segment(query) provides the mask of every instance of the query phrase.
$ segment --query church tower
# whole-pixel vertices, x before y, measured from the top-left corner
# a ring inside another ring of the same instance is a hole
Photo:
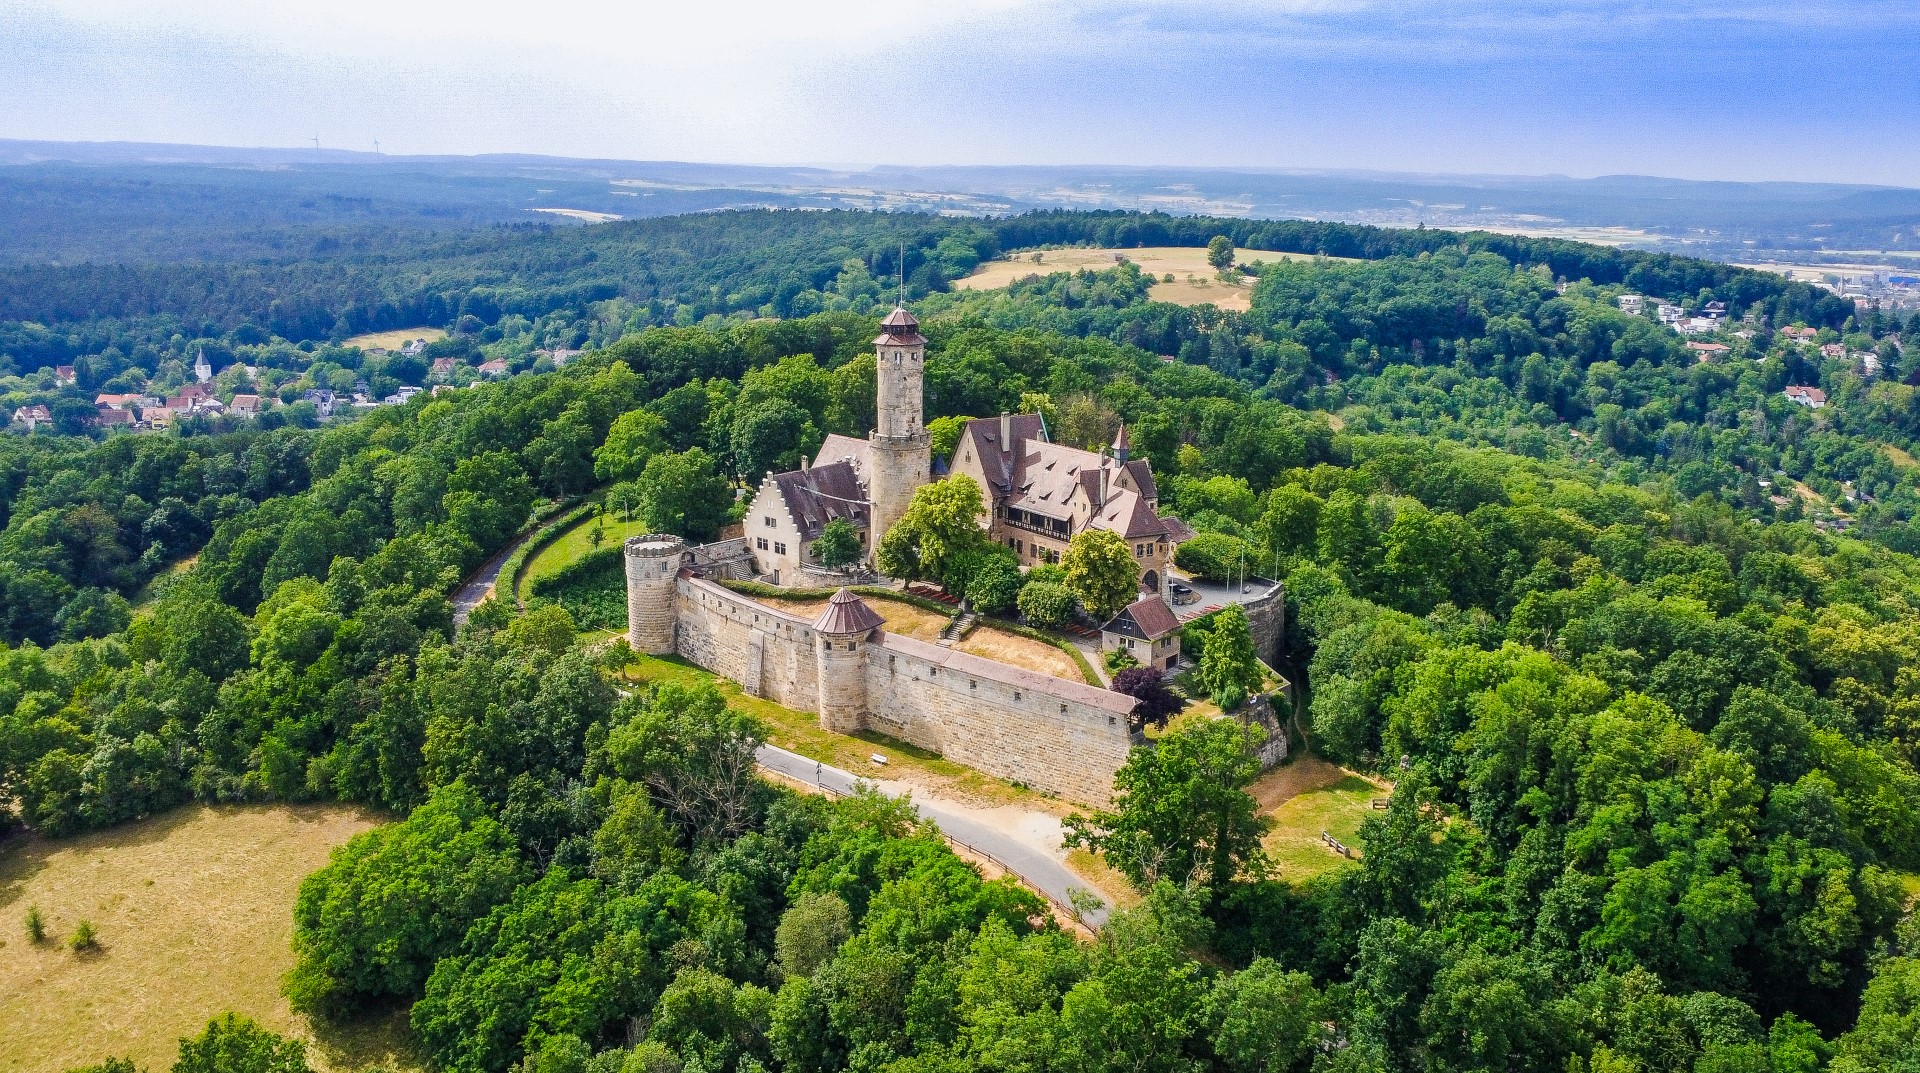
[[[917,320],[903,308],[897,308],[882,321],[880,334],[875,340],[878,371],[877,396],[877,428],[869,437],[870,452],[869,497],[871,503],[869,549],[876,549],[886,532],[904,515],[916,490],[931,479],[930,439],[924,423],[924,380],[925,340],[919,332]]]

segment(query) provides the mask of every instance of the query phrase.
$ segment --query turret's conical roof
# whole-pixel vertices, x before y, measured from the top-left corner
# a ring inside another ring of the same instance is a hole
[[[842,586],[829,601],[827,607],[813,624],[820,633],[839,635],[861,634],[883,625],[883,618],[850,590]]]

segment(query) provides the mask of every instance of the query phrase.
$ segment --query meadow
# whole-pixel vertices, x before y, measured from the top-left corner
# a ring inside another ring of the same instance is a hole
[[[321,1073],[371,1066],[412,1067],[403,1017],[377,1019],[320,1035],[280,996],[280,979],[291,966],[291,909],[300,880],[326,862],[330,850],[382,821],[378,813],[343,805],[217,807],[193,805],[108,830],[57,842],[26,837],[0,848],[0,1072],[53,1073],[120,1055],[149,1070],[169,1069],[181,1037],[197,1033],[213,1016],[231,1010],[308,1041],[310,1064]],[[76,953],[66,942],[82,919],[94,926],[98,946]],[[29,907],[37,908],[45,921],[46,941],[30,942],[24,926]]]
[[[1186,306],[1212,304],[1225,310],[1244,311],[1250,308],[1251,280],[1221,281],[1207,262],[1205,248],[1179,247],[1145,247],[1124,249],[1071,248],[1023,252],[980,265],[972,275],[952,282],[955,290],[987,290],[1000,288],[1029,275],[1086,270],[1102,271],[1113,268],[1122,259],[1138,265],[1143,272],[1163,280],[1153,285],[1151,299]],[[1281,260],[1315,260],[1311,255],[1252,249],[1236,250],[1236,264]],[[1163,279],[1171,273],[1173,281]]]

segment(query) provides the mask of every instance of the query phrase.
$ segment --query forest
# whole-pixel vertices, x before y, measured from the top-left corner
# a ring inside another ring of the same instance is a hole
[[[1240,221],[1236,243],[1370,257],[1264,266],[1245,315],[1151,303],[1137,269],[1033,278],[1003,292],[931,293],[918,265],[929,418],[1039,410],[1058,440],[1097,447],[1123,422],[1159,478],[1164,505],[1202,534],[1180,550],[1190,570],[1249,556],[1288,585],[1283,671],[1303,686],[1300,747],[1395,783],[1389,806],[1365,822],[1358,867],[1301,881],[1261,853],[1248,732],[1232,720],[1181,724],[1121,770],[1114,804],[1069,825],[1142,895],[1090,940],[1062,927],[1031,892],[978,874],[914,817],[881,798],[805,799],[752,778],[749,757],[768,731],[706,688],[616,689],[620,646],[588,648],[562,605],[485,603],[456,631],[448,593],[537,514],[598,490],[661,527],[699,538],[723,521],[727,487],[872,423],[871,327],[895,220],[812,224],[870,230],[875,268],[839,246],[809,252],[844,306],[800,316],[636,325],[571,363],[326,424],[140,437],[31,436],[3,441],[7,647],[0,660],[0,816],[56,839],[183,803],[342,800],[386,809],[396,821],[354,839],[300,889],[288,999],[311,1016],[346,1021],[403,1010],[431,1066],[462,1073],[807,1070],[1869,1070],[1910,1068],[1920,1056],[1920,925],[1907,912],[1920,870],[1920,564],[1907,552],[1914,478],[1883,447],[1912,441],[1904,325],[1724,267],[1526,240]],[[1097,215],[971,223],[973,258],[1066,233],[1112,243],[1204,237],[1214,223]],[[1714,295],[1754,330],[1731,357],[1704,364],[1655,322],[1620,313],[1612,299],[1626,287],[1698,307]],[[298,1071],[299,1047],[235,1019],[182,1046],[186,1069]],[[1870,379],[1779,330],[1798,323],[1887,361]],[[1834,401],[1812,413],[1779,398],[1780,385],[1818,379]],[[1767,492],[1802,482],[1833,514]]]

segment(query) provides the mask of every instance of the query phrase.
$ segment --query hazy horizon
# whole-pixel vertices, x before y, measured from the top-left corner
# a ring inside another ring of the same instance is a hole
[[[1920,98],[1911,58],[1920,48],[1920,10],[1884,0],[1743,6],[1524,0],[1487,15],[1483,5],[1436,1],[1300,0],[1225,11],[1218,5],[1080,0],[830,0],[815,5],[620,6],[573,0],[542,4],[344,1],[321,9],[225,0],[0,0],[0,137],[25,140],[114,141],[295,149],[308,146],[403,155],[539,155],[589,159],[858,168],[851,160],[909,167],[1011,165],[1236,169],[1546,178],[1639,175],[1701,180],[1833,182],[1920,187],[1920,116],[1901,103]]]

